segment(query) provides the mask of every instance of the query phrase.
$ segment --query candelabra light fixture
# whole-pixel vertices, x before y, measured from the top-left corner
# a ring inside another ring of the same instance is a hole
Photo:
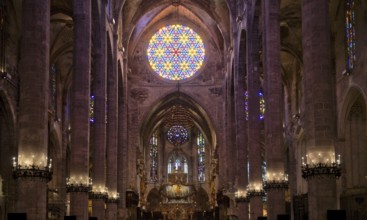
[[[91,178],[87,176],[83,176],[75,177],[73,176],[69,178],[66,178],[66,189],[68,193],[73,192],[87,192],[87,193],[92,191],[92,187],[93,183],[92,182],[92,178]]]
[[[269,172],[266,176],[266,180],[263,183],[263,188],[265,191],[276,190],[284,190],[288,189],[288,175],[283,173],[284,172],[274,173]]]
[[[20,154],[18,158],[14,157],[12,159],[13,175],[14,179],[35,178],[39,178],[43,180],[49,182],[52,178],[52,159],[48,159],[47,157],[40,158],[36,158],[33,154],[29,159],[24,159]]]
[[[235,201],[238,203],[245,203],[249,202],[249,200],[247,196],[247,191],[245,190],[237,190],[237,192],[235,194]]]
[[[108,196],[106,200],[106,203],[117,203],[115,204],[119,203],[120,199],[120,196],[118,192],[111,192],[107,194],[109,195]]]
[[[254,184],[252,184],[248,185],[247,190],[247,198],[250,199],[254,197],[262,197],[266,195],[265,192],[262,187],[262,184],[258,183]]]
[[[302,159],[302,177],[308,180],[315,177],[335,177],[337,178],[341,176],[341,157],[339,154],[336,158],[335,153],[328,152],[326,153],[320,153],[315,154],[311,153],[306,155],[306,160],[303,156]]]
[[[100,185],[98,186],[92,186],[92,191],[89,192],[89,198],[93,200],[100,200],[98,199],[106,200],[108,197],[108,188],[104,186]]]

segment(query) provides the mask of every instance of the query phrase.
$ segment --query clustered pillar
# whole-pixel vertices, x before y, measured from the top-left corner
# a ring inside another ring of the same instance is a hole
[[[128,180],[128,162],[127,135],[127,92],[127,75],[122,73],[121,77],[119,74],[119,82],[118,87],[121,92],[118,98],[118,111],[119,115],[118,120],[118,129],[122,131],[118,133],[118,157],[122,159],[118,161],[118,188],[119,192],[127,192],[128,186],[127,188]],[[126,194],[124,193],[120,196],[120,201],[118,207],[119,218],[123,218],[127,216],[126,205]],[[122,64],[122,69],[123,73],[127,73],[127,63],[125,57]]]
[[[107,49],[106,44],[106,15],[105,10],[101,10],[100,16],[97,9],[97,1],[92,1],[93,15],[93,60],[94,68],[92,84],[92,90],[91,94],[94,102],[93,113],[91,116],[91,144],[93,169],[92,172],[93,186],[92,191],[90,194],[90,199],[92,199],[92,216],[101,219],[105,219],[105,200],[107,199],[106,178],[106,108],[107,86],[107,64],[106,53]]]
[[[263,43],[264,77],[264,87],[266,108],[265,119],[265,144],[266,174],[266,180],[264,183],[264,188],[267,194],[267,216],[269,220],[276,220],[279,214],[285,214],[285,191],[288,187],[287,182],[287,176],[284,169],[285,156],[283,148],[284,144],[283,131],[283,104],[282,79],[280,57],[280,25],[279,21],[280,5],[280,0],[265,0],[263,3],[263,17],[264,21],[263,30]]]
[[[260,102],[259,95],[260,87],[259,64],[259,38],[257,28],[258,18],[254,16],[254,20],[250,19],[247,20],[247,26],[248,30],[246,42],[247,48],[247,66],[248,110],[248,143],[249,177],[249,184],[247,194],[247,196],[250,202],[250,219],[257,219],[258,217],[263,215],[263,209],[262,196],[263,192],[262,187],[262,165],[261,140],[261,120],[259,119],[260,113]],[[252,4],[248,3],[248,8],[252,8]]]
[[[237,191],[236,198],[238,216],[243,216],[245,220],[248,219],[248,209],[249,205],[246,196],[246,190],[248,183],[248,178],[247,180],[248,173],[246,168],[248,160],[247,139],[247,130],[246,111],[244,107],[244,103],[245,101],[244,97],[246,89],[246,62],[245,57],[246,47],[245,36],[241,36],[239,51],[239,56],[234,59],[239,59],[235,65],[237,67],[235,73],[235,92],[236,130],[237,162]]]
[[[308,92],[304,94],[305,106],[305,110],[304,125],[307,153],[304,157],[302,170],[304,176],[308,182],[308,207],[309,219],[326,219],[327,210],[337,208],[336,180],[334,174],[338,175],[339,167],[334,164],[340,165],[340,159],[335,153],[335,148],[334,144],[335,136],[335,123],[334,101],[333,78],[331,62],[331,41],[329,17],[329,0],[320,0],[316,1],[302,0],[302,33],[304,74],[304,90]],[[329,169],[319,170],[318,175],[314,172],[318,163],[330,168]]]
[[[75,216],[79,219],[88,219],[88,203],[89,193],[92,184],[89,175],[89,139],[90,121],[89,113],[90,99],[91,43],[91,1],[73,1],[74,40],[73,49],[73,78],[71,90],[71,114],[70,118],[71,130],[70,174],[67,185],[70,196],[70,214]]]
[[[118,151],[117,148],[118,114],[118,85],[117,62],[116,58],[117,56],[117,50],[116,52],[117,45],[113,45],[114,51],[108,51],[108,66],[107,70],[108,74],[108,88],[107,92],[108,96],[107,107],[107,148],[107,176],[108,198],[107,211],[106,220],[117,220],[117,204],[119,200],[119,195],[117,189],[117,155]],[[114,39],[113,42],[117,43],[117,35],[113,35]]]
[[[18,188],[16,196],[15,211],[19,213],[27,213],[27,219],[34,220],[39,220],[46,219],[47,203],[47,182],[52,178],[51,173],[52,165],[48,157],[48,110],[49,84],[49,58],[50,14],[50,1],[36,0],[24,0],[22,7],[22,29],[20,67],[19,73],[20,79],[20,91],[18,119],[18,157],[13,158],[14,177],[16,178]]]

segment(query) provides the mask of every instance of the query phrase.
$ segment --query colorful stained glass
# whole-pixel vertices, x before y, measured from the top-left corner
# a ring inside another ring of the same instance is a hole
[[[265,101],[264,96],[262,92],[260,92],[258,93],[260,100],[259,98],[260,106],[260,113],[259,117],[261,120],[264,119],[265,111]]]
[[[186,129],[183,126],[179,125],[174,125],[168,130],[167,135],[167,140],[172,144],[176,146],[184,144],[188,139],[188,133]]]
[[[111,18],[111,0],[108,0],[107,3],[107,12],[108,18]]]
[[[201,182],[205,182],[205,141],[204,137],[202,133],[199,133],[197,137],[198,156],[198,180]]]
[[[265,109],[265,100],[262,92],[261,91],[258,93],[260,100],[259,98],[260,106],[260,113],[259,118],[260,120],[264,119],[265,111],[266,107]],[[245,91],[245,107],[246,119],[247,121],[249,116],[248,107],[248,93],[249,92]]]
[[[190,28],[179,24],[175,24],[164,27],[154,34],[150,40],[147,52],[149,62],[152,68],[157,74],[166,79],[173,80],[181,80],[186,79],[194,75],[199,70],[203,63],[205,55],[205,50],[203,42],[200,36]]]
[[[182,151],[175,149],[169,158],[167,166],[167,172],[168,174],[176,172],[179,172],[188,173],[188,163],[186,157],[183,153]]]
[[[355,16],[354,7],[355,5],[354,0],[346,0],[345,21],[346,42],[347,62],[347,70],[351,70],[354,68],[355,62]]]
[[[158,180],[158,133],[156,132],[154,132],[151,137],[150,140],[149,144],[150,148],[149,154],[150,160],[150,180],[153,182],[157,182]]]
[[[90,108],[89,112],[90,116],[89,118],[91,119],[89,119],[91,123],[94,123],[94,118],[95,120],[94,115],[95,101],[95,97],[96,96],[92,95],[90,97]]]

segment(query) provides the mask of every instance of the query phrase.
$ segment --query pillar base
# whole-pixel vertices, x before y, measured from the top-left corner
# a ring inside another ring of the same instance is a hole
[[[16,182],[18,190],[16,194],[15,209],[15,213],[26,213],[28,220],[46,220],[47,212],[47,181],[42,178],[31,178],[27,177],[29,178],[24,178],[20,179]]]

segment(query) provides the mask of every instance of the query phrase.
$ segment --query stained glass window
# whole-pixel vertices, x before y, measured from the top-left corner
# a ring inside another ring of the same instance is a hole
[[[107,3],[107,12],[108,18],[111,18],[111,0],[108,0]]]
[[[188,163],[186,158],[184,154],[180,151],[174,150],[176,151],[173,151],[171,156],[169,158],[167,166],[167,170],[168,174],[175,172],[179,172],[188,173]]]
[[[197,137],[198,156],[198,180],[201,182],[205,182],[205,141],[204,137],[202,133],[199,133]]]
[[[95,96],[93,95],[91,95],[90,98],[90,110],[89,112],[90,116],[89,118],[91,119],[89,119],[91,123],[94,123],[94,118],[95,120],[94,115],[95,100]]]
[[[186,129],[182,126],[178,125],[174,125],[168,130],[167,135],[167,140],[172,144],[176,146],[184,144],[188,139],[188,133]]]
[[[158,135],[157,131],[153,133],[150,139],[149,145],[150,149],[149,153],[150,161],[150,178],[152,182],[157,182],[158,178]]]
[[[258,93],[260,100],[259,98],[260,106],[260,113],[259,117],[260,119],[264,119],[265,111],[265,101],[264,96],[262,92],[260,92]]]
[[[205,55],[205,50],[203,42],[200,36],[190,28],[179,24],[175,24],[164,27],[154,34],[150,40],[148,47],[147,54],[150,65],[157,74],[166,79],[173,80],[180,80],[188,78],[194,75],[199,70],[203,63]]]
[[[265,109],[265,101],[263,93],[261,91],[257,94],[259,95],[260,109],[260,113],[259,118],[260,120],[264,119],[265,111],[266,107]],[[245,109],[246,119],[247,121],[249,116],[248,107],[248,93],[249,92],[245,91]]]
[[[355,16],[354,7],[355,5],[354,0],[346,0],[345,22],[346,42],[347,62],[347,70],[351,70],[354,68],[355,62]]]

